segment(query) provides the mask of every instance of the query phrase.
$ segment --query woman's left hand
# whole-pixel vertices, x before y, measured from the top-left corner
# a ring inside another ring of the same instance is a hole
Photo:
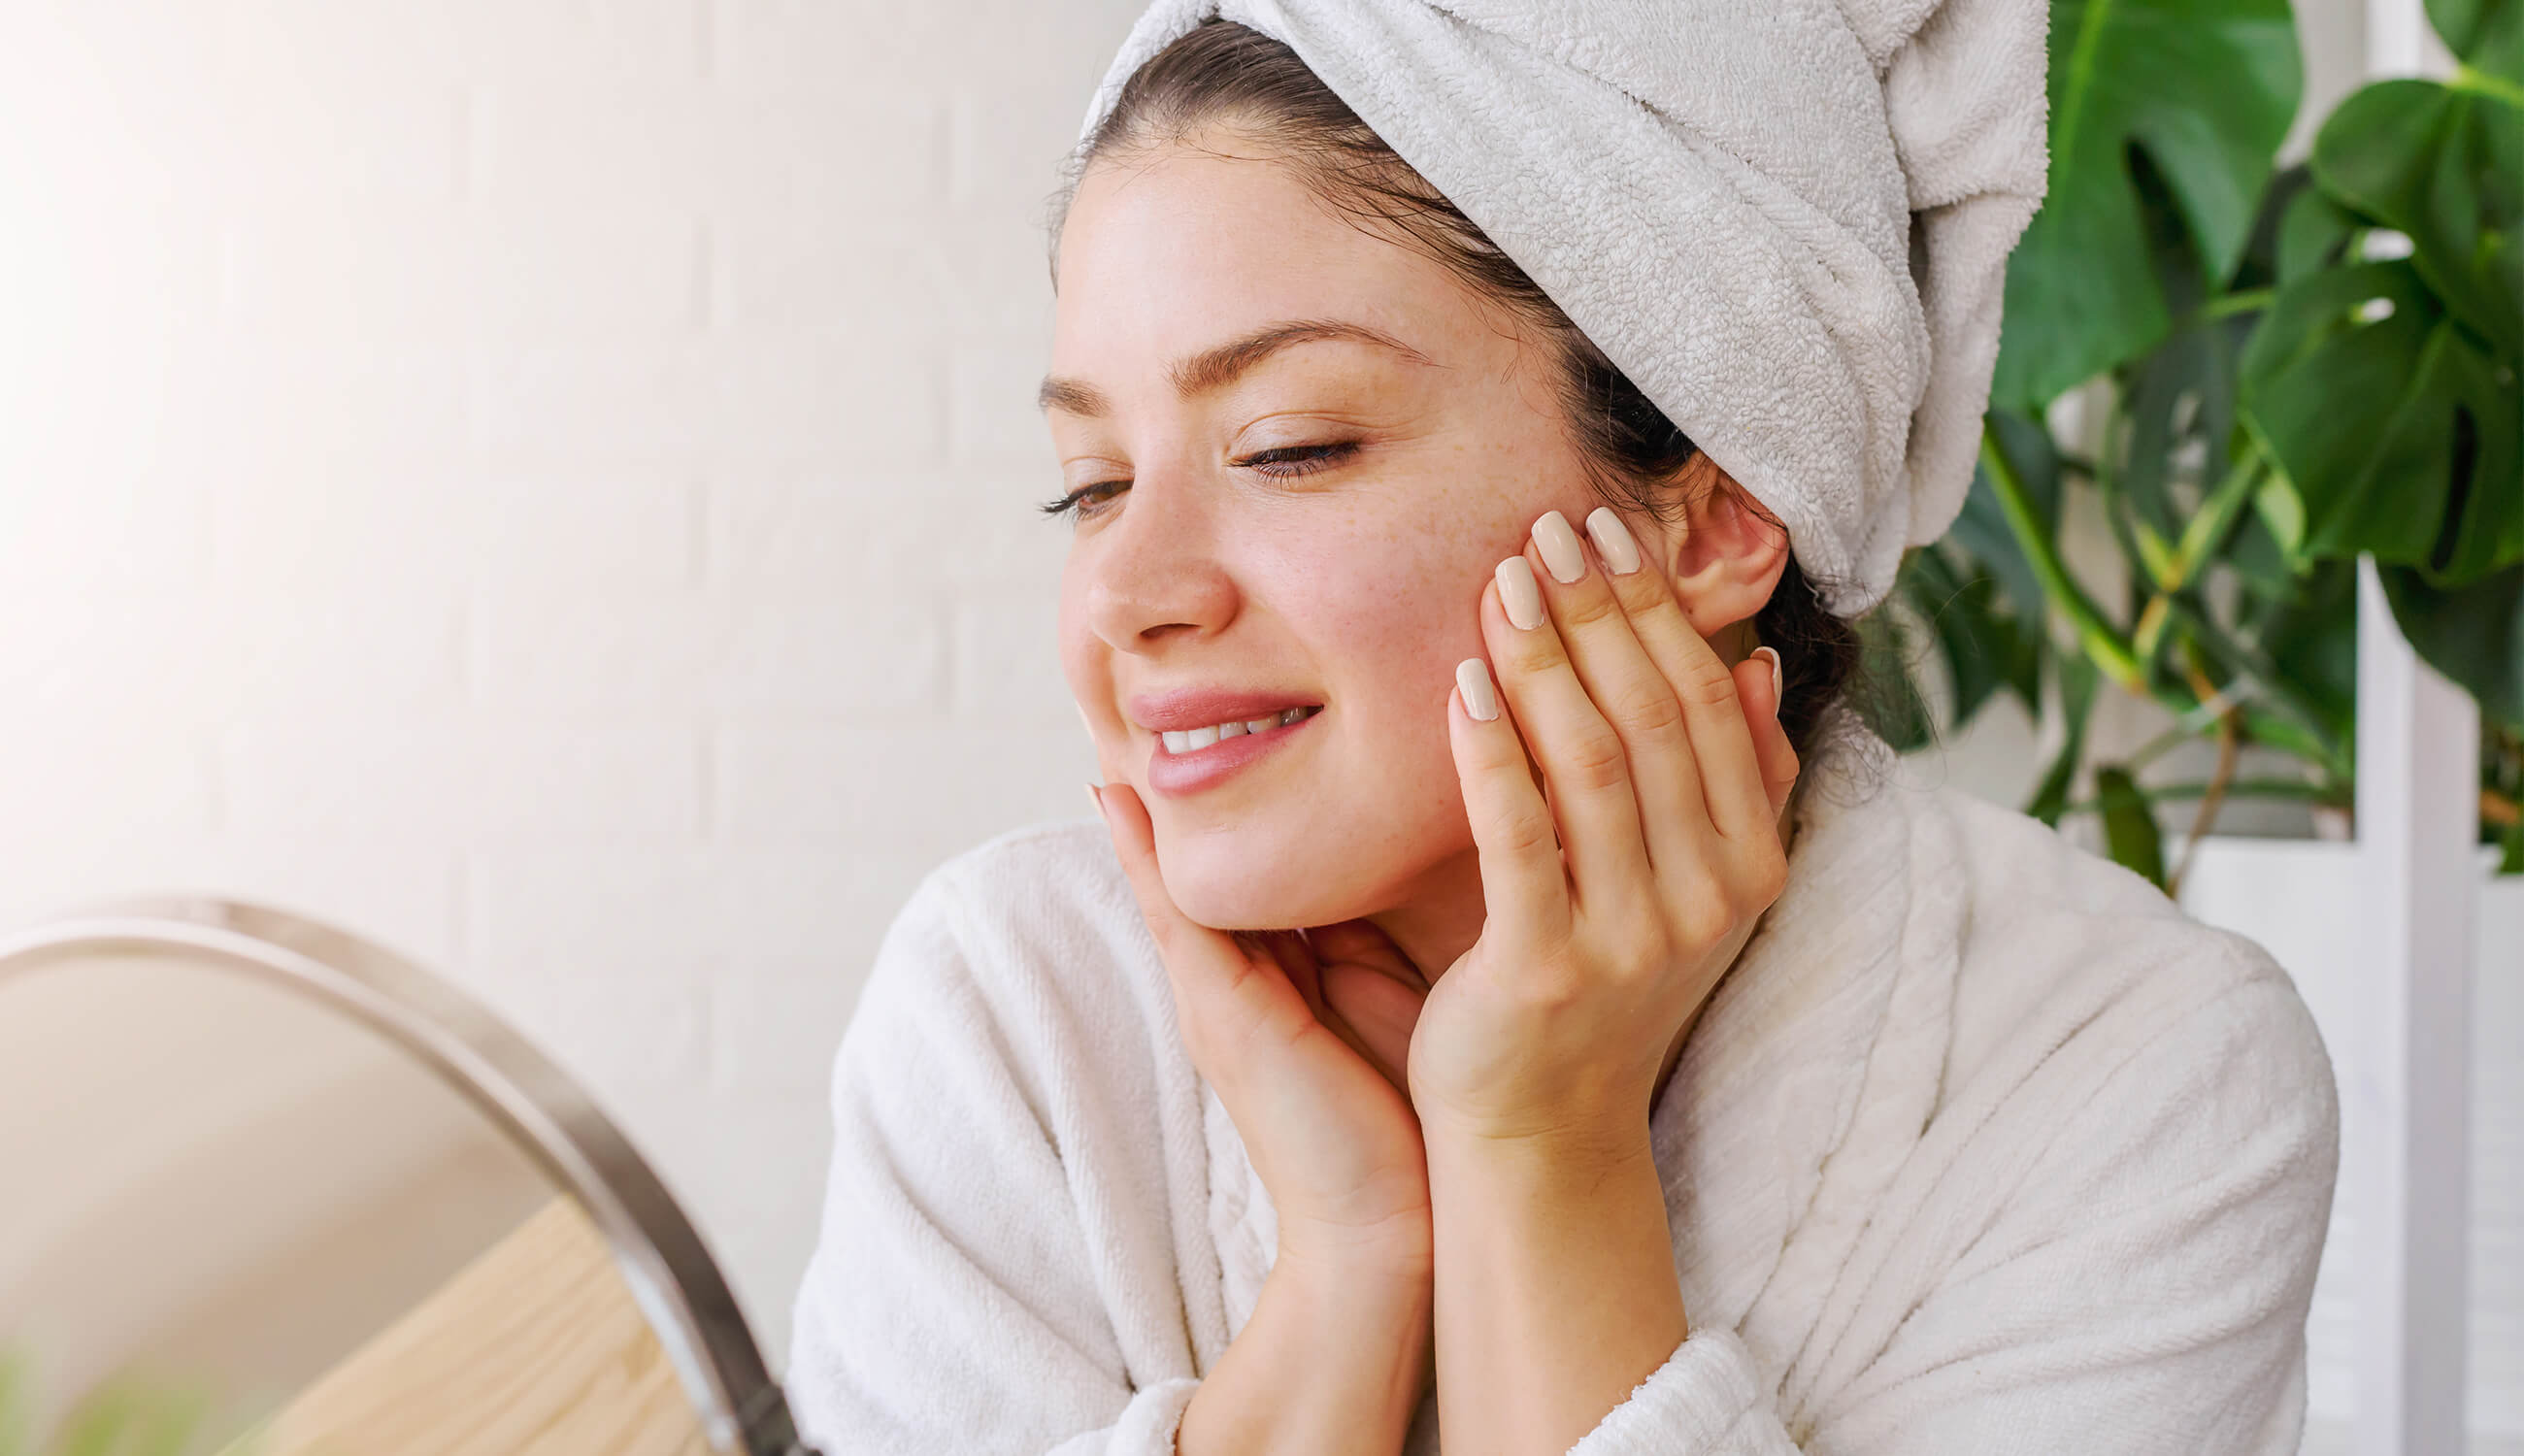
[[[1538,521],[1523,555],[1501,562],[1479,607],[1500,705],[1486,722],[1467,711],[1488,681],[1478,658],[1464,663],[1448,707],[1452,749],[1479,853],[1486,920],[1479,940],[1431,988],[1410,1038],[1406,1077],[1428,1136],[1595,1141],[1642,1135],[1667,1051],[1785,885],[1785,856],[1776,822],[1800,768],[1780,723],[1771,656],[1757,654],[1730,668],[1690,624],[1661,567],[1640,555],[1615,511],[1590,516],[1590,530],[1611,533],[1614,558],[1635,568],[1616,576],[1556,511]]]

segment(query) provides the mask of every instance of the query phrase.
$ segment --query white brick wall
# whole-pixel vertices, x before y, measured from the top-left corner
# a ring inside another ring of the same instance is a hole
[[[1004,827],[1082,812],[1073,784],[1094,770],[1050,652],[1063,528],[1032,511],[1058,476],[1030,396],[1049,344],[1042,210],[1093,82],[1140,7],[1132,0],[775,3],[764,0],[0,0],[0,923],[73,900],[183,887],[267,899],[329,917],[446,969],[587,1079],[696,1212],[776,1362],[821,1190],[825,1070],[880,933],[923,871]]]

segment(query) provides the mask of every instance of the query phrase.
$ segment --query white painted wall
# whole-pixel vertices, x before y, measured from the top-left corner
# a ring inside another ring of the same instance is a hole
[[[879,935],[920,873],[1004,827],[1081,812],[1073,783],[1094,768],[1052,659],[1052,600],[1066,531],[1031,510],[1057,477],[1030,394],[1049,342],[1042,215],[1059,158],[1139,0],[0,0],[0,923],[92,897],[183,887],[259,898],[332,918],[449,970],[581,1074],[660,1165],[718,1249],[775,1360],[811,1235],[826,1144],[820,1082]],[[2306,0],[2315,108],[2354,79],[2359,27],[2354,0]],[[1963,781],[2012,798],[2035,745],[2000,712],[1948,760]],[[2504,1133],[2480,1194],[2508,1248],[2523,1215]],[[2512,1129],[2513,1076],[2481,1077],[2508,1110],[2476,1126]]]
[[[821,1189],[825,1069],[880,933],[920,874],[952,851],[1025,821],[1077,814],[1093,764],[1052,657],[1052,601],[1067,530],[1031,510],[1058,478],[1031,395],[1049,343],[1042,209],[1094,82],[1139,8],[1132,0],[831,3],[827,0],[0,0],[0,922],[85,898],[182,886],[267,899],[335,919],[455,973],[589,1081],[698,1213],[777,1359]]]

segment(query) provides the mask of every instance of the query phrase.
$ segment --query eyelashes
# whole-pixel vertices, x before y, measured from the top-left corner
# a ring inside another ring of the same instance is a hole
[[[1275,448],[1230,462],[1239,467],[1254,468],[1272,478],[1293,478],[1326,469],[1356,455],[1360,442],[1349,441],[1315,445]],[[1091,483],[1037,507],[1046,515],[1091,518],[1101,513],[1104,491],[1117,493],[1131,483],[1126,479]]]

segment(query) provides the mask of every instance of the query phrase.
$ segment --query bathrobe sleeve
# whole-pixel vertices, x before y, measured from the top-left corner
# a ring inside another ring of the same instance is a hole
[[[2280,971],[2266,961],[2147,1035],[2119,1035],[2113,1056],[2054,1052],[2051,1062],[2101,1062],[2097,1075],[2029,1079],[2012,1101],[2055,1109],[2033,1124],[1990,1133],[1956,1156],[1902,1238],[1935,1267],[1924,1274],[1888,1260],[1866,1290],[1833,1290],[1832,1300],[1898,1301],[1874,1349],[1851,1351],[1822,1336],[1773,1389],[1732,1331],[1697,1331],[1571,1452],[1571,1456],[1940,1456],[1983,1452],[2147,1456],[2180,1452],[2295,1456],[2306,1401],[2304,1326],[2328,1217],[2337,1158],[2338,1113],[2333,1076],[2310,1019]]]
[[[797,1298],[786,1388],[802,1434],[830,1456],[1160,1456],[1173,1451],[1175,1430],[1197,1383],[1185,1359],[1172,1373],[1127,1370],[1103,1290],[1125,1299],[1148,1284],[1093,1247],[1078,1202],[1098,1187],[1064,1168],[1057,1114],[1043,1109],[1036,1034],[1002,1009],[1009,987],[970,956],[952,878],[941,872],[925,880],[886,935],[833,1066],[834,1149],[819,1240]]]

